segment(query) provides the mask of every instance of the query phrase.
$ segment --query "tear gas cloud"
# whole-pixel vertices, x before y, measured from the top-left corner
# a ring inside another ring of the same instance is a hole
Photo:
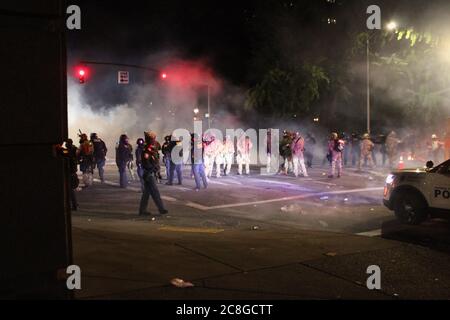
[[[130,85],[120,85],[111,81],[108,85],[97,79],[88,79],[85,84],[79,84],[74,77],[69,76],[68,89],[68,106],[69,136],[76,141],[78,130],[88,134],[95,132],[105,141],[111,150],[118,140],[120,135],[124,133],[129,136],[132,143],[138,138],[143,136],[144,131],[152,130],[156,132],[159,140],[178,128],[184,128],[192,132],[196,116],[198,120],[203,119],[204,130],[208,129],[206,115],[207,111],[208,87],[210,92],[212,120],[212,126],[221,130],[243,126],[239,113],[245,97],[245,92],[221,79],[210,69],[204,61],[189,61],[171,58],[157,61],[156,55],[148,58],[146,65],[168,66],[162,70],[167,74],[167,79],[154,79],[133,83],[133,74],[138,73],[130,68]],[[110,67],[114,70],[106,75],[110,77],[117,77],[117,71],[124,67]],[[115,100],[110,97],[116,95],[118,90],[125,92]],[[194,108],[199,108],[199,114],[194,114]],[[114,152],[109,152],[109,158],[114,157]],[[87,92],[86,86],[94,86]],[[114,100],[122,102],[114,104]]]

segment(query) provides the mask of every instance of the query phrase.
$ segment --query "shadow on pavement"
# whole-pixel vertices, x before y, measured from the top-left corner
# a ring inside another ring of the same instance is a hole
[[[416,226],[410,226],[401,224],[398,220],[394,219],[393,220],[382,222],[381,237],[386,239],[399,241],[422,246],[445,253],[450,254],[450,221],[437,219],[431,219],[420,225]]]

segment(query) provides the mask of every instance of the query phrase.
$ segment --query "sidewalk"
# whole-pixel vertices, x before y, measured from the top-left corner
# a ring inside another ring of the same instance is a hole
[[[325,232],[295,230],[281,227],[277,230],[260,222],[258,230],[253,230],[251,221],[243,221],[237,228],[191,228],[170,224],[170,218],[124,220],[81,216],[73,216],[74,261],[82,270],[82,290],[75,295],[80,299],[280,299],[448,299],[450,295],[450,256],[421,247],[383,239]],[[366,268],[371,265],[378,265],[381,269],[381,291],[371,291],[366,288]],[[173,287],[169,281],[174,278],[180,278],[193,283],[195,287],[182,289]]]

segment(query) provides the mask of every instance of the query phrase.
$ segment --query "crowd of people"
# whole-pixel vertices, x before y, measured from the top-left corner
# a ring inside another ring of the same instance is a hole
[[[251,156],[254,146],[250,138],[243,134],[235,140],[229,136],[219,140],[214,134],[203,135],[191,134],[190,155],[183,155],[183,141],[172,135],[165,136],[162,146],[158,141],[155,132],[144,132],[144,138],[137,139],[135,150],[126,134],[121,135],[115,149],[115,161],[120,175],[119,184],[121,188],[127,188],[130,180],[139,180],[142,192],[139,215],[149,215],[146,209],[150,195],[162,215],[167,213],[160,196],[157,185],[163,180],[160,163],[164,163],[166,184],[172,186],[176,175],[178,185],[183,185],[183,165],[189,162],[191,166],[191,177],[195,182],[195,191],[208,187],[208,181],[213,175],[217,178],[230,175],[235,159],[237,163],[237,175],[250,175]],[[332,132],[321,148],[313,134],[307,133],[304,137],[301,133],[284,130],[280,138],[278,154],[273,153],[272,129],[267,131],[266,162],[267,173],[287,175],[291,173],[296,177],[308,177],[308,169],[312,168],[314,159],[322,148],[326,155],[322,161],[322,165],[329,165],[329,178],[340,178],[343,173],[343,168],[352,166],[359,169],[389,166],[393,169],[404,156],[411,160],[423,154],[426,160],[432,160],[437,163],[450,157],[450,136],[441,141],[434,133],[429,140],[422,144],[411,134],[401,139],[394,130],[387,135],[372,136],[366,133],[362,135]],[[78,206],[74,190],[79,186],[77,173],[78,165],[82,175],[83,186],[88,187],[93,184],[93,172],[97,168],[101,183],[105,182],[104,169],[108,150],[105,143],[96,133],[92,133],[89,140],[87,135],[80,132],[79,149],[74,145],[71,139],[67,139],[64,151],[70,162],[71,204],[74,211]],[[273,170],[272,163],[280,163],[279,167]],[[273,160],[278,155],[280,162]],[[419,152],[418,148],[425,149]]]

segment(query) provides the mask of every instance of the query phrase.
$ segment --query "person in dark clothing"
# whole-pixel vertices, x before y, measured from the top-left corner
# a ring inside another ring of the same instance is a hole
[[[169,185],[173,185],[174,175],[176,171],[178,181],[178,185],[182,185],[182,181],[183,151],[180,141],[175,141],[176,137],[173,137],[169,144],[168,151],[169,149],[170,159],[170,163],[169,178],[167,183],[165,184]],[[173,159],[172,157],[172,153],[173,151],[177,152],[178,148],[180,148],[179,155],[180,159]]]
[[[126,170],[127,172],[127,165],[130,160],[133,156],[132,151],[132,147],[129,143],[129,139],[127,135],[123,134],[120,138],[119,142],[116,148],[116,163],[119,171],[120,177],[120,188],[128,188],[128,180]]]
[[[140,138],[136,140],[137,145],[135,153],[136,158],[136,162],[137,174],[139,178],[141,185],[141,189],[143,193],[144,191],[144,181],[143,177],[144,171],[142,165],[142,157],[145,145],[144,139]]]
[[[191,157],[192,169],[196,186],[196,191],[199,191],[201,187],[200,180],[201,180],[205,189],[207,188],[208,184],[205,172],[204,159],[204,146],[202,140],[198,134],[192,134],[191,147]]]
[[[91,133],[90,137],[92,145],[93,145],[94,149],[94,164],[98,169],[100,179],[103,184],[104,182],[104,168],[106,161],[107,149],[106,145],[104,141],[98,137],[97,133]]]
[[[160,158],[159,152],[162,150],[161,144],[157,141],[156,136],[157,135],[153,132],[150,132],[149,140],[148,140],[150,145],[151,144],[154,150],[156,151],[155,156],[157,156],[157,160],[159,164]],[[154,174],[157,181],[157,182],[161,182],[159,181],[163,179],[162,178],[160,171],[160,166],[158,166],[158,169]]]
[[[312,168],[313,158],[314,160],[314,154],[316,146],[316,140],[312,134],[311,133],[307,133],[305,140],[305,145],[307,145],[306,151],[305,152],[306,164],[307,168]]]
[[[163,161],[166,169],[166,179],[169,180],[170,176],[170,167],[171,149],[170,151],[171,143],[171,136],[169,135],[167,136],[165,136],[163,145],[162,146]]]
[[[80,165],[80,170],[83,174],[83,181],[84,187],[90,187],[93,183],[94,158],[94,148],[91,142],[88,138],[86,134],[82,133],[79,135],[80,139],[79,141],[80,145],[78,152],[78,157]]]
[[[57,154],[67,159],[68,163],[69,198],[70,199],[71,209],[75,212],[78,208],[78,204],[75,191],[79,185],[79,180],[77,175],[78,167],[78,148],[73,145],[73,140],[68,138],[65,142],[65,148],[61,145],[57,145],[56,148]]]
[[[143,170],[144,190],[141,198],[139,210],[139,215],[144,216],[151,215],[147,210],[149,197],[151,196],[154,202],[158,209],[160,214],[167,214],[168,212],[165,208],[163,203],[156,183],[155,174],[159,169],[159,153],[155,146],[152,137],[155,134],[150,132],[145,132],[145,144],[144,149],[142,153],[141,161]]]
[[[357,133],[352,133],[350,140],[351,156],[351,162],[353,167],[356,166],[357,162],[360,157],[360,139]]]

